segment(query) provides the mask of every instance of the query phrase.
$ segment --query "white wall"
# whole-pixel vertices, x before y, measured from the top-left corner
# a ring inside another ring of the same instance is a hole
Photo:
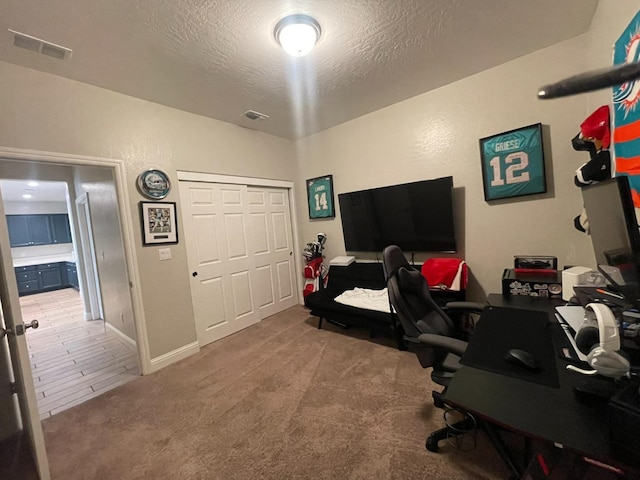
[[[67,206],[66,202],[60,201],[38,201],[34,202],[28,201],[18,202],[10,201],[4,201],[5,215],[36,214],[67,214]]]
[[[297,181],[332,173],[336,194],[355,190],[452,175],[454,179],[459,255],[469,263],[472,279],[469,288],[469,298],[483,301],[487,293],[500,292],[502,270],[513,265],[513,255],[557,255],[560,267],[567,265],[596,266],[589,238],[573,228],[573,219],[582,209],[580,190],[573,183],[574,170],[589,159],[586,153],[572,150],[570,139],[579,131],[579,124],[607,97],[581,95],[553,100],[537,100],[538,87],[593,68],[590,51],[585,52],[585,47],[600,51],[611,45],[600,46],[602,30],[621,31],[634,13],[627,2],[604,1],[599,8],[596,23],[604,22],[585,35],[510,62],[460,81],[399,103],[299,141],[297,147],[301,175]],[[547,193],[488,203],[484,201],[478,142],[480,138],[538,122],[546,126],[549,133],[546,142]],[[303,241],[310,241],[319,230],[328,234],[326,258],[345,254],[338,207],[335,220],[303,221]],[[305,192],[298,189],[299,218],[307,220]],[[376,255],[356,253],[356,257],[374,259]],[[420,262],[426,256],[415,256]]]

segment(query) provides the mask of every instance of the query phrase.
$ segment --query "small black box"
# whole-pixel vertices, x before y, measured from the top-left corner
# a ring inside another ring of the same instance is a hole
[[[548,273],[516,273],[514,269],[505,269],[503,273],[502,282],[502,291],[503,295],[519,295],[554,298],[561,298],[562,292],[562,279],[561,272],[556,271]]]

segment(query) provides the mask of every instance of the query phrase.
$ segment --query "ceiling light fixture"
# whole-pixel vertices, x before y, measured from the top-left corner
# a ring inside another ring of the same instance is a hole
[[[36,187],[40,184],[38,182],[34,181],[29,181],[27,185],[30,187]]]
[[[26,199],[30,199],[34,197],[32,195],[28,193],[24,193],[22,196],[22,198]]]
[[[276,26],[274,32],[275,38],[282,47],[289,55],[299,57],[306,55],[312,50],[320,37],[321,30],[319,24],[315,19],[308,15],[302,14],[294,14],[281,19]]]

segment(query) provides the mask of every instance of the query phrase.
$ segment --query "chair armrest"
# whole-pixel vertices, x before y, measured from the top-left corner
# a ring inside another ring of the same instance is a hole
[[[464,353],[467,347],[467,342],[454,338],[441,335],[431,334],[422,334],[417,337],[421,344],[438,349],[444,350],[454,354],[460,356]]]
[[[479,314],[483,312],[487,305],[476,302],[464,301],[455,301],[449,302],[444,306],[447,311],[452,311],[458,313],[475,313]]]

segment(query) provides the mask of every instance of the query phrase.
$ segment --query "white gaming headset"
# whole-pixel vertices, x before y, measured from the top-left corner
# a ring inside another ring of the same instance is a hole
[[[594,370],[589,372],[568,364],[567,368],[584,374],[592,375],[597,373],[607,377],[618,378],[628,374],[630,367],[629,361],[619,353],[620,343],[615,316],[609,307],[601,303],[588,303],[585,308],[585,321],[576,334],[576,344],[581,351],[587,355],[587,361]],[[597,324],[597,344],[595,333],[596,322]]]

